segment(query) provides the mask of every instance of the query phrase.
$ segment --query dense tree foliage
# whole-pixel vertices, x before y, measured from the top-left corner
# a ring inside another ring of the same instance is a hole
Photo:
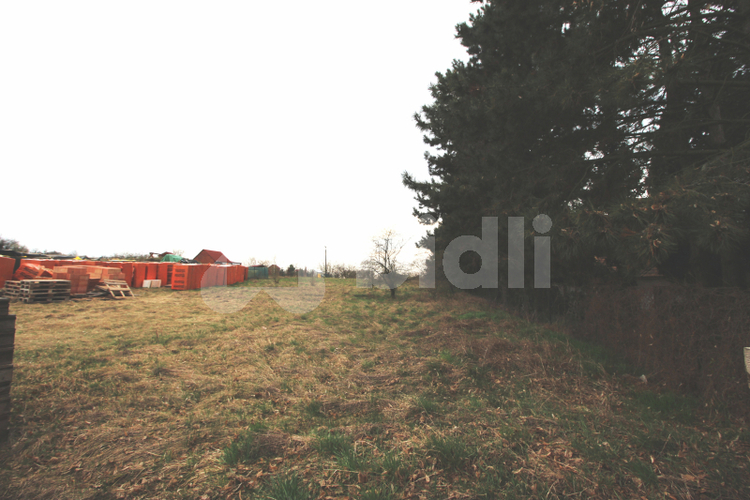
[[[430,89],[434,101],[414,117],[433,153],[425,153],[431,179],[422,182],[405,173],[403,183],[416,192],[416,215],[437,217],[437,253],[458,234],[479,234],[482,216],[499,216],[502,231],[507,231],[507,216],[526,216],[528,236],[532,235],[531,218],[543,212],[553,219],[553,281],[575,283],[589,280],[597,271],[595,255],[618,269],[617,276],[628,281],[638,272],[654,265],[678,278],[694,278],[710,284],[742,284],[750,230],[747,216],[750,200],[750,1],[557,0],[483,1],[480,10],[456,30],[471,59],[467,62],[455,61]],[[463,268],[477,270],[480,261],[467,253]],[[501,279],[506,269],[507,255],[500,255]],[[708,269],[699,262],[710,262],[715,269]]]
[[[22,253],[26,253],[30,251],[26,246],[21,244],[16,240],[11,239],[0,236],[0,250],[15,251]]]

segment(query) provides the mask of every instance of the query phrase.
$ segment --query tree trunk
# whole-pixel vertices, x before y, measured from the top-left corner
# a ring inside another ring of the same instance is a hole
[[[391,298],[394,299],[395,299],[396,295],[396,288],[391,288],[390,290],[391,294]]]

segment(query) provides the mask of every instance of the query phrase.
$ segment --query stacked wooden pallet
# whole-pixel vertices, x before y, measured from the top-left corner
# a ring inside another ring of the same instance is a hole
[[[38,279],[32,280],[6,281],[3,291],[3,295],[13,301],[21,301],[32,304],[37,303],[45,303],[66,301],[70,299],[71,285],[70,280]]]

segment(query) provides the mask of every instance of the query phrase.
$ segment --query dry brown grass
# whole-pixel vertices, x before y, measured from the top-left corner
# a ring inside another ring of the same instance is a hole
[[[353,288],[351,281],[326,280],[325,299],[317,309],[303,315],[287,313],[262,293],[241,309],[243,286],[221,292],[234,313],[207,307],[199,291],[139,290],[135,300],[74,302],[45,305],[13,304],[11,312],[18,315],[11,441],[0,449],[0,497],[11,498],[268,498],[288,475],[300,478],[311,498],[492,498],[493,491],[511,497],[574,495],[599,498],[673,495],[677,498],[740,494],[747,468],[748,432],[735,421],[733,434],[719,436],[701,420],[676,421],[673,414],[656,414],[639,400],[634,387],[590,361],[565,340],[490,309],[483,301],[465,294],[439,297],[409,285],[392,301],[384,291]],[[228,448],[245,440],[250,444],[239,462],[226,465]],[[701,463],[712,449],[722,451],[712,472]],[[327,442],[338,454],[325,452]]]

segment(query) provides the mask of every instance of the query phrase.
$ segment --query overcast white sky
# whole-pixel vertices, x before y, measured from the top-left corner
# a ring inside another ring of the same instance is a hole
[[[4,203],[0,211],[0,234],[34,249],[99,256],[117,253],[182,250],[191,258],[203,248],[223,251],[231,260],[269,259],[283,266],[319,267],[327,245],[329,261],[358,264],[368,253],[372,236],[390,226],[415,242],[426,230],[412,217],[413,194],[400,184],[404,169],[426,180],[425,146],[411,116],[432,101],[427,87],[456,60],[469,57],[455,36],[455,27],[480,6],[464,0],[238,2],[151,1],[39,1],[1,2],[0,9],[0,184]]]

